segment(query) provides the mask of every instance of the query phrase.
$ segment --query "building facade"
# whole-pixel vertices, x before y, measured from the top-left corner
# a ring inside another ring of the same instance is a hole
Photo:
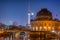
[[[58,30],[59,32],[60,28],[60,21],[57,19],[52,19],[52,13],[48,10],[46,8],[42,8],[44,9],[40,9],[42,10],[38,12],[36,18],[32,20],[31,19],[31,23],[32,31],[47,31],[56,30],[57,31]]]
[[[60,20],[58,20],[57,18],[55,19],[52,18],[52,13],[48,9],[44,8],[39,11],[36,16],[35,19],[31,20],[31,31],[33,31],[32,34],[38,34],[39,36],[38,40],[42,39],[41,40],[44,39],[44,38],[41,39],[40,34],[41,34],[41,32],[44,32],[42,34],[45,34],[46,35],[47,33],[50,33],[51,34],[50,32],[55,32],[58,35],[58,32],[60,31]],[[34,31],[38,33],[34,33]],[[45,36],[46,37],[46,36]],[[46,39],[46,38],[45,39]],[[33,39],[32,40],[33,40]]]

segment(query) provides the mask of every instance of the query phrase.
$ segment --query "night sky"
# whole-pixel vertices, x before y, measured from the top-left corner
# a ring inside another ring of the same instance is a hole
[[[17,24],[23,25],[27,24],[28,20],[27,22],[28,18],[28,0],[0,0],[0,22],[1,22],[8,25],[13,24],[11,23],[15,21],[19,23]],[[41,10],[41,8],[46,8],[52,12],[53,18],[54,20],[54,18],[58,18],[60,21],[60,1],[58,0],[30,0],[30,8],[31,12],[35,13],[34,14],[33,18],[34,18],[39,10]],[[57,15],[57,16],[56,17],[56,15]]]

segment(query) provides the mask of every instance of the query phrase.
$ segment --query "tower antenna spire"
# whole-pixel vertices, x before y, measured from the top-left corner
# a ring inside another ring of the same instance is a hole
[[[35,14],[31,13],[30,6],[30,0],[28,0],[28,25],[30,25],[30,16],[33,15]]]
[[[28,13],[30,13],[30,0],[28,0]]]
[[[28,26],[30,23],[30,0],[28,0]]]

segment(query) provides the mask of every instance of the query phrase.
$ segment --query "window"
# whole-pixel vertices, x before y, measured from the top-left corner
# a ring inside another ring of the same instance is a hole
[[[47,27],[45,25],[44,27],[44,31],[47,31]]]
[[[33,27],[33,31],[35,31],[35,27]]]
[[[48,31],[52,30],[51,29],[50,25],[48,28]]]
[[[38,31],[38,27],[36,25],[36,31]]]
[[[40,31],[42,31],[42,27],[40,26],[39,30],[40,28]]]

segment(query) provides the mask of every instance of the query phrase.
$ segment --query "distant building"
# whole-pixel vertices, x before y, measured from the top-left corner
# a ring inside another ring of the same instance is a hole
[[[13,22],[13,24],[9,26],[10,28],[8,29],[13,30],[18,30],[19,29],[18,24],[17,22]]]
[[[13,26],[18,26],[18,23],[17,22],[13,22]]]

